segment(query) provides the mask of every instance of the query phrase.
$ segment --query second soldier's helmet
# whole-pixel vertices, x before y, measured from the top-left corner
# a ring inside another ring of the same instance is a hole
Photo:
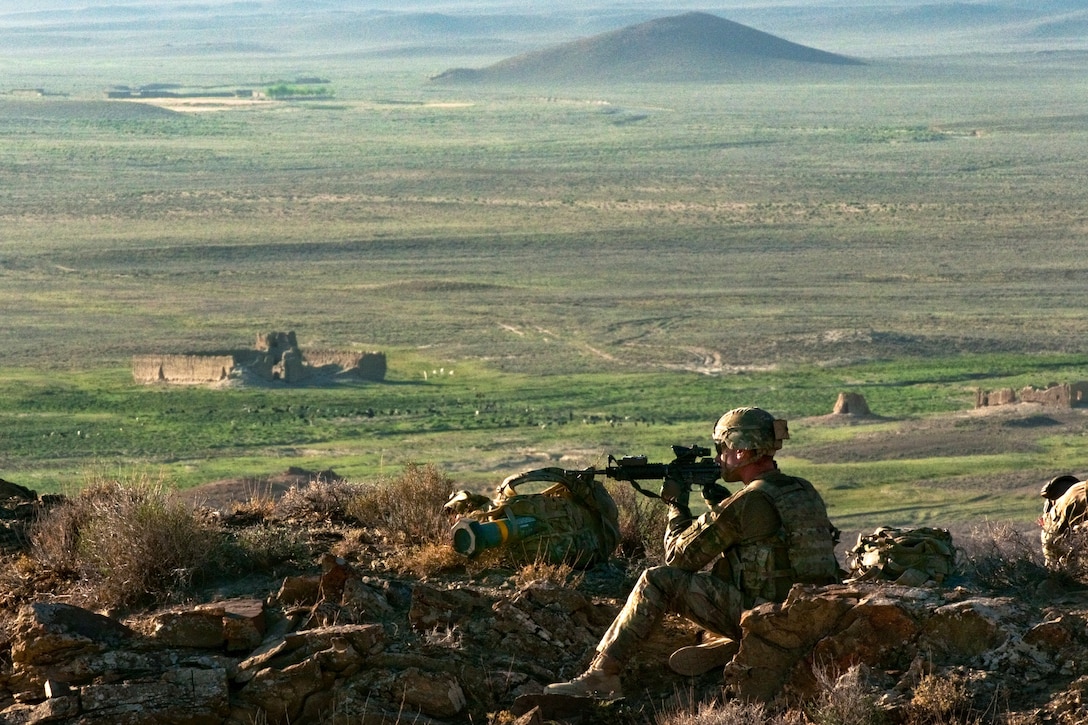
[[[745,407],[733,409],[721,416],[714,428],[713,439],[718,446],[736,450],[753,450],[768,455],[773,455],[775,451],[781,449],[783,440],[789,438],[787,422],[781,419],[775,419],[773,415],[759,408]]]

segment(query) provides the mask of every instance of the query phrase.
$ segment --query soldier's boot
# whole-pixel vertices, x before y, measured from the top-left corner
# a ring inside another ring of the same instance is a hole
[[[620,676],[623,666],[618,659],[602,654],[598,654],[584,673],[568,682],[549,684],[544,689],[544,694],[553,695],[564,695],[578,697],[590,697],[598,699],[619,699],[623,697]]]
[[[671,669],[678,674],[689,676],[697,676],[723,666],[728,663],[739,650],[739,643],[731,639],[723,637],[713,637],[699,644],[683,647],[677,650],[670,656],[668,664]]]

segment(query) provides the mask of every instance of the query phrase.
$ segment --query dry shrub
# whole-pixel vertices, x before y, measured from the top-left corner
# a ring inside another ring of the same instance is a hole
[[[356,488],[356,494],[346,505],[346,513],[362,525],[376,530],[392,543],[401,545],[448,544],[450,526],[443,509],[454,487],[452,480],[430,465],[409,464],[401,475]]]
[[[93,515],[93,508],[89,499],[104,492],[89,488],[77,497],[69,499],[45,513],[32,526],[29,533],[31,558],[44,568],[61,577],[76,578],[80,575],[82,567],[79,547],[81,531]]]
[[[1047,574],[1043,564],[1041,546],[1038,539],[1031,539],[1023,532],[1006,523],[986,521],[983,525],[976,526],[966,538],[958,543],[960,560],[959,566],[964,576],[981,587],[996,591],[1014,591],[1026,593],[1034,590],[1038,583],[1046,578]]]
[[[36,522],[31,532],[32,556],[42,567],[80,579],[91,602],[107,607],[125,607],[166,598],[187,589],[193,577],[207,565],[218,545],[218,534],[200,521],[185,503],[170,495],[163,483],[138,475],[126,481],[98,477],[90,482],[81,492]]]
[[[239,572],[252,573],[276,573],[281,566],[300,568],[312,563],[312,554],[305,531],[293,526],[282,526],[271,524],[262,524],[243,528],[234,533],[230,542],[224,545],[222,554],[216,557],[228,565],[230,561]]]
[[[312,520],[343,521],[349,518],[348,507],[360,495],[360,486],[340,479],[329,480],[321,478],[312,479],[307,486],[298,486],[288,489],[274,505],[274,518]]]
[[[617,553],[625,559],[644,562],[648,565],[663,564],[663,543],[666,524],[667,505],[657,499],[651,498],[638,493],[627,483],[608,482],[606,486],[617,506],[619,519],[620,543]]]
[[[967,683],[964,678],[953,673],[943,675],[925,675],[914,689],[909,708],[908,721],[910,725],[951,725],[968,724],[980,722],[978,715],[972,713],[971,699]]]
[[[808,716],[815,725],[881,725],[886,719],[884,711],[880,708],[875,695],[869,686],[861,667],[853,666],[840,675],[832,669],[818,669],[814,672],[820,691],[818,697],[806,707]]]

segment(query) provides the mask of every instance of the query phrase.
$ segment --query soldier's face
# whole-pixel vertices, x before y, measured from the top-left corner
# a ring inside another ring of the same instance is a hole
[[[720,467],[722,480],[728,482],[737,482],[741,480],[738,474],[739,469],[746,465],[749,459],[749,451],[733,449],[719,445],[716,460]]]

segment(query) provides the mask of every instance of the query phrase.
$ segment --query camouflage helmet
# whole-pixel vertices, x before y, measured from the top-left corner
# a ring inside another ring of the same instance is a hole
[[[789,437],[786,420],[776,419],[769,413],[761,409],[752,407],[735,408],[726,413],[718,420],[713,433],[713,439],[718,446],[735,450],[753,450],[771,456],[782,447],[782,441]]]
[[[1079,479],[1075,476],[1071,475],[1060,475],[1047,482],[1043,487],[1040,493],[1041,496],[1051,501],[1054,501],[1061,497],[1072,485],[1078,483]]]

